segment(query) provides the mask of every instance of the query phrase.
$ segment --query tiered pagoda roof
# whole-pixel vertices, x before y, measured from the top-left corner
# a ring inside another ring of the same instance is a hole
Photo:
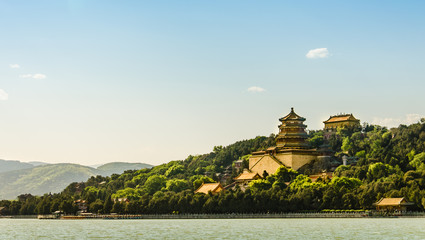
[[[309,137],[305,131],[306,125],[302,124],[306,119],[300,116],[295,113],[293,108],[291,108],[291,112],[287,115],[279,119],[282,123],[279,127],[279,133],[276,138],[276,144],[279,149],[308,149],[310,144],[305,140]]]

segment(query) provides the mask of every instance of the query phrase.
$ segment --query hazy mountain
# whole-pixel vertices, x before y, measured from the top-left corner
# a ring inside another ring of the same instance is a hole
[[[0,199],[13,199],[17,196],[24,193],[30,193],[34,195],[40,195],[51,192],[60,192],[69,184],[76,181],[83,181],[92,176],[97,175],[97,169],[91,168],[75,164],[51,164],[20,170],[0,173],[0,195]]]
[[[154,166],[153,165],[142,163],[136,163],[118,162],[114,162],[110,163],[107,163],[96,168],[104,172],[104,175],[110,175],[116,173],[116,174],[120,174],[127,170],[136,170],[144,168],[151,168]]]
[[[47,165],[50,163],[41,162],[37,161],[30,161],[32,162],[27,162],[30,164],[34,166],[38,166]]]
[[[120,173],[130,169],[139,169],[145,167],[152,167],[151,165],[145,164],[121,163],[113,163],[102,165],[100,169],[74,164],[65,163],[61,164],[51,164],[36,166],[35,168],[32,164],[22,165],[16,165],[22,167],[26,166],[28,168],[5,172],[0,172],[0,199],[15,199],[19,194],[30,193],[34,195],[40,195],[51,192],[54,193],[61,191],[72,182],[78,182],[85,181],[92,176],[100,175],[105,176],[110,175],[113,173]],[[3,161],[7,163],[11,161]],[[117,169],[113,169],[115,165]]]
[[[18,161],[10,160],[1,160],[0,158],[0,173],[5,172],[17,170],[33,168],[35,166],[29,163],[26,163]]]
[[[92,165],[85,165],[93,168],[99,168],[97,167],[101,166],[105,164],[96,164]]]

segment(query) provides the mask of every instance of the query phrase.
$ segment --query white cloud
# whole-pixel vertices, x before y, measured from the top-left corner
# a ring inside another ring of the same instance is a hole
[[[306,55],[306,57],[310,59],[323,58],[327,58],[329,56],[329,52],[327,48],[317,48],[309,51]]]
[[[8,95],[4,90],[0,89],[0,100],[8,100]]]
[[[17,69],[21,67],[20,66],[19,64],[9,64],[9,67],[13,69]]]
[[[262,92],[267,91],[263,88],[255,86],[251,86],[253,87],[249,87],[247,90],[247,91],[252,92]]]
[[[401,124],[409,125],[415,123],[419,122],[422,117],[425,117],[418,114],[408,114],[403,118],[376,118],[378,117],[373,118],[372,124],[389,127],[389,128],[393,127],[397,127]]]
[[[32,74],[24,74],[22,75],[18,76],[21,78],[32,78]]]
[[[48,77],[44,74],[36,73],[38,74],[26,74],[20,75],[20,78],[27,78],[40,79],[44,79]]]
[[[41,74],[37,73],[39,74],[34,74],[33,77],[35,79],[45,79],[47,76],[43,74]]]

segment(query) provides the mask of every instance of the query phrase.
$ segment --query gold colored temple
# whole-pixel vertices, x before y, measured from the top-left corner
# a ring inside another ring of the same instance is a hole
[[[345,128],[356,127],[360,127],[360,120],[355,118],[353,115],[354,114],[342,114],[344,115],[340,115],[330,116],[329,119],[323,122],[325,124],[324,129],[327,130],[334,130],[338,128],[342,128],[347,127]]]
[[[195,189],[195,193],[201,193],[208,194],[210,191],[213,194],[217,194],[225,189],[223,187],[220,183],[203,183],[196,191]]]
[[[279,127],[279,133],[276,138],[276,146],[268,149],[264,151],[254,152],[249,160],[249,170],[254,173],[257,173],[262,176],[265,170],[269,174],[274,174],[279,167],[282,166],[296,170],[316,159],[318,154],[315,149],[310,149],[309,145],[307,141],[308,136],[305,130],[306,126],[304,122],[306,119],[296,114],[293,108],[291,108],[291,112],[278,120],[282,123]]]

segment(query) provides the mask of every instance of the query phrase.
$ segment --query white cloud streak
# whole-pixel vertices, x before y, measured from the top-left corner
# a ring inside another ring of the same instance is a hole
[[[372,123],[377,125],[384,126],[391,128],[393,127],[397,127],[401,124],[409,125],[415,123],[419,122],[422,117],[425,117],[418,114],[408,114],[403,118],[376,118],[378,117],[373,118]]]
[[[323,58],[327,58],[329,56],[329,52],[327,48],[317,48],[309,51],[306,55],[307,58],[312,59]]]
[[[17,69],[21,67],[20,66],[19,64],[9,64],[9,67],[13,69]]]
[[[252,92],[257,92],[257,93],[266,91],[265,89],[260,87],[254,86],[250,87],[247,89],[247,91]]]
[[[22,75],[18,76],[21,78],[32,78],[32,74],[24,74]]]
[[[43,74],[34,74],[32,77],[35,79],[45,79],[47,76]]]
[[[44,74],[36,73],[38,74],[26,74],[20,75],[20,78],[27,78],[40,79],[44,79],[48,77]]]
[[[0,100],[4,100],[2,101],[8,100],[8,95],[4,90],[0,89]]]

